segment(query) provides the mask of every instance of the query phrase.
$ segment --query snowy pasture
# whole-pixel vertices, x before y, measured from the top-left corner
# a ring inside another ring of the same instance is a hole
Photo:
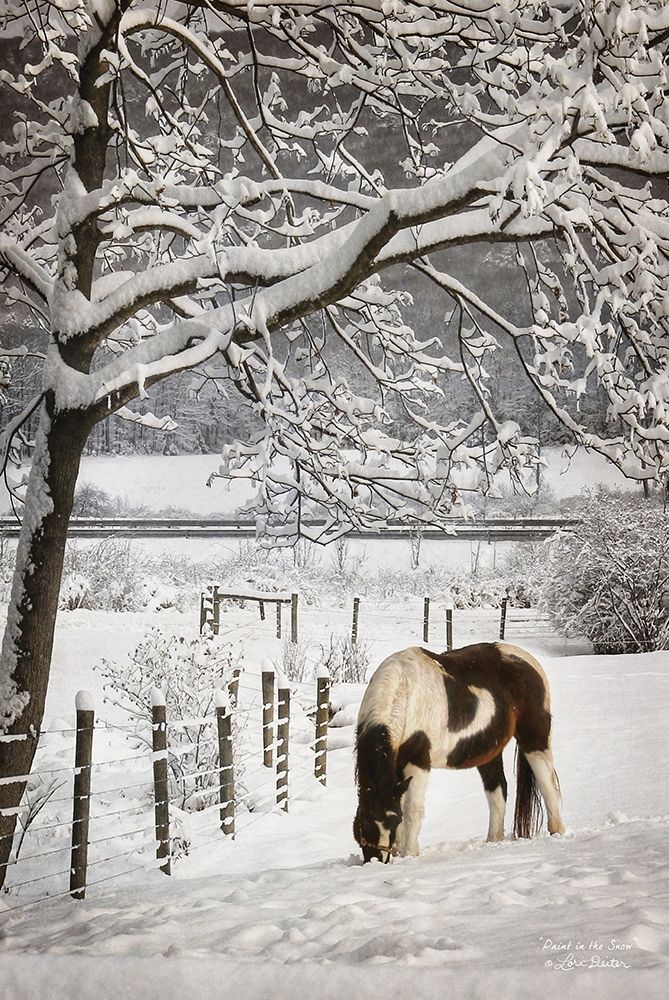
[[[249,481],[241,479],[231,480],[216,479],[207,487],[208,478],[220,467],[220,456],[203,454],[171,456],[149,455],[87,456],[82,459],[79,483],[93,486],[136,506],[145,506],[152,511],[177,507],[187,510],[190,516],[231,516],[256,494],[254,487]],[[546,465],[543,481],[559,500],[579,493],[585,484],[591,487],[599,484],[613,488],[639,488],[638,483],[625,479],[619,471],[598,454],[579,449],[573,455],[553,446],[544,450]],[[8,513],[12,509],[4,484],[0,482],[0,513]]]
[[[420,858],[362,866],[350,829],[355,806],[352,750],[354,721],[362,685],[335,685],[327,788],[308,779],[308,766],[292,767],[292,804],[287,816],[268,807],[240,818],[234,843],[218,834],[216,814],[194,814],[191,853],[175,862],[171,879],[156,871],[141,840],[126,838],[124,845],[134,849],[132,872],[92,886],[84,903],[59,894],[67,887],[65,874],[47,884],[54,898],[31,905],[30,886],[4,897],[0,943],[0,995],[4,999],[81,997],[220,995],[278,1000],[285,997],[372,997],[386,991],[397,997],[562,997],[663,997],[669,961],[669,879],[666,868],[669,794],[656,766],[669,752],[666,712],[668,676],[666,654],[594,657],[577,644],[537,635],[524,643],[541,656],[552,684],[555,757],[562,785],[566,836],[486,845],[487,808],[477,772],[432,772]],[[101,656],[123,658],[157,616],[79,612],[61,614],[45,729],[62,729],[73,723],[73,695],[79,687],[91,690],[103,718],[120,721],[103,699],[100,676],[90,668]],[[253,609],[232,607],[223,616],[224,634],[245,647],[242,699],[254,699],[261,663],[281,653],[269,623],[260,628]],[[419,620],[400,607],[386,609],[386,619],[370,649],[372,661],[419,639]],[[304,615],[303,627],[314,652],[318,636],[343,627],[338,610],[321,606]],[[108,760],[129,755],[121,735],[110,729],[96,751]],[[131,786],[139,775],[132,761],[105,775],[106,787]],[[71,737],[50,743],[49,764],[71,765]],[[167,629],[192,629],[196,614],[164,613],[160,620]],[[295,762],[306,764],[305,721],[297,716]],[[119,835],[118,820],[99,818],[95,837]],[[457,629],[456,644],[482,636],[483,624]],[[133,798],[130,790],[106,801],[107,815]],[[121,861],[109,869],[113,876],[128,865]],[[19,865],[8,882],[20,882]],[[29,850],[22,871],[30,874]]]

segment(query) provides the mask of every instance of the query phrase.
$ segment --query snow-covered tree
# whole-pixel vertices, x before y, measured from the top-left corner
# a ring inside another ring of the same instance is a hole
[[[546,610],[560,631],[590,639],[596,652],[605,654],[647,652],[669,648],[669,519],[659,504],[619,494],[601,492],[586,496],[581,517],[576,525],[559,533],[545,544],[547,556],[541,591]]]
[[[43,712],[66,533],[82,448],[93,426],[111,414],[136,420],[129,404],[172,373],[199,366],[251,405],[261,430],[224,451],[225,474],[255,478],[268,531],[295,533],[303,514],[318,507],[326,513],[325,537],[393,513],[439,520],[466,489],[483,489],[503,466],[517,476],[536,459],[535,445],[513,421],[498,419],[486,382],[486,362],[503,347],[517,353],[528,380],[577,441],[611,458],[631,477],[667,476],[669,208],[663,179],[669,170],[668,6],[639,0],[505,0],[497,5],[479,0],[353,0],[345,4],[307,0],[284,4],[262,0],[167,0],[0,0],[0,28],[13,41],[0,76],[13,126],[2,142],[0,264],[5,273],[4,306],[27,313],[49,335],[40,391],[4,432],[4,468],[25,417],[40,411],[2,660],[0,702],[6,735],[0,745],[0,775],[19,777],[0,786],[0,863],[6,847]],[[525,291],[525,321],[497,307],[494,272],[485,294],[458,264],[472,244],[511,244]],[[430,339],[413,331],[403,267],[443,293],[443,311]],[[610,435],[594,434],[565,404],[599,381],[609,396]],[[433,419],[437,398],[465,378],[478,404],[467,421]],[[6,342],[0,353],[7,361],[27,348]]]

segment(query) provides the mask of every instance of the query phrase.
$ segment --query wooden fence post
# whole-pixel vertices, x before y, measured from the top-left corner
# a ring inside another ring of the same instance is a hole
[[[276,764],[276,779],[277,795],[276,802],[287,813],[289,802],[288,796],[289,752],[290,693],[290,688],[279,688],[278,693],[277,751]]]
[[[291,593],[291,642],[295,645],[298,641],[298,593]]]
[[[281,602],[277,600],[276,605],[276,636],[279,640],[282,634],[282,609]]]
[[[324,785],[326,784],[327,764],[327,733],[329,718],[329,699],[330,683],[328,674],[317,678],[316,715],[315,750],[314,775]]]
[[[430,608],[430,597],[424,597],[423,626],[423,640],[425,643],[429,643],[429,630]]]
[[[500,624],[500,628],[499,635],[500,640],[505,640],[505,635],[506,623],[507,611],[508,597],[504,597],[501,602]]]
[[[151,695],[154,795],[155,829],[157,845],[156,856],[159,861],[165,859],[159,869],[167,875],[171,875],[169,819],[169,795],[166,708],[164,693],[159,688],[153,688]]]
[[[232,735],[232,717],[230,701],[224,692],[219,689],[215,693],[219,759],[219,781],[220,825],[223,833],[234,837],[235,831],[235,793],[234,770]]]
[[[353,602],[353,608],[352,627],[351,638],[352,644],[356,644],[358,636],[359,609],[360,605],[360,597],[354,597]]]
[[[93,732],[95,719],[93,698],[87,691],[79,691],[76,696],[76,733],[73,812],[71,841],[70,892],[74,899],[84,899],[86,889],[90,804]]]
[[[215,636],[220,634],[220,601],[219,588],[214,585],[213,592],[213,602],[212,625],[212,630]]]
[[[263,742],[263,764],[270,769],[273,765],[273,736],[274,714],[274,697],[275,679],[273,671],[262,671],[262,686],[263,720],[262,726]]]
[[[201,592],[200,601],[200,635],[204,632],[206,626],[209,625],[213,629],[214,587],[208,587],[205,591]]]
[[[446,647],[449,651],[453,649],[453,612],[451,608],[446,608]]]
[[[260,620],[263,621],[265,620],[265,605],[263,599],[258,601]]]

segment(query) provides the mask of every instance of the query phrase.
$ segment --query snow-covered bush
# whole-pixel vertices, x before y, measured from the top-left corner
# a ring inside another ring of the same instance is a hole
[[[8,600],[11,586],[11,582],[15,556],[14,548],[11,547],[6,537],[3,534],[0,538],[0,600],[4,602]]]
[[[84,576],[78,573],[74,573],[64,578],[61,588],[59,603],[60,608],[66,610],[74,610],[80,608],[87,607],[88,603],[90,588],[90,581]]]
[[[77,488],[74,498],[72,511],[73,517],[84,518],[105,518],[112,517],[117,513],[114,509],[114,502],[111,495],[105,490],[91,483],[83,482]]]
[[[333,546],[331,551],[325,550],[331,558],[325,560],[320,546],[302,539],[299,546],[267,548],[254,542],[245,541],[239,544],[238,549],[224,560],[217,561],[210,579],[223,580],[232,588],[236,585],[248,590],[300,592],[300,601],[307,604],[317,603],[320,595],[327,593],[330,600],[343,603],[351,593],[366,593],[366,585],[362,570],[363,557],[352,557],[346,548]]]
[[[281,661],[279,665],[280,672],[292,682],[303,682],[311,677],[312,671],[308,658],[308,649],[306,644],[300,641],[295,643],[286,637],[281,648]]]
[[[370,666],[370,647],[368,643],[360,640],[353,642],[350,636],[335,636],[331,633],[328,646],[321,645],[321,665],[327,669],[332,683],[365,683]]]
[[[324,599],[336,606],[348,607],[353,596],[384,600],[414,596],[453,597],[454,608],[497,607],[505,595],[521,607],[536,603],[537,551],[533,546],[519,545],[516,557],[504,562],[497,570],[485,569],[474,573],[439,563],[429,564],[414,570],[371,566],[364,553],[352,553],[347,541],[318,560],[297,556],[297,566],[290,549],[268,550],[246,541],[229,558],[197,563],[186,555],[151,554],[123,539],[109,539],[94,545],[73,543],[68,546],[60,603],[61,610],[77,609],[122,611],[161,610],[167,608],[182,610],[195,604],[204,584],[215,580],[228,588],[269,593],[299,591],[301,606],[322,603]],[[5,587],[9,587],[10,569],[7,564]],[[0,590],[5,578],[0,575]]]
[[[119,611],[158,610],[169,607],[183,609],[189,598],[193,598],[198,588],[195,564],[189,561],[185,568],[183,559],[179,565],[174,560],[146,555],[129,541],[111,538],[94,545],[69,545],[66,552],[64,573],[59,602],[60,609],[71,610],[78,608]]]
[[[512,606],[526,608],[540,603],[543,583],[546,577],[547,548],[544,541],[533,541],[514,546],[504,560],[501,568],[505,585],[506,594]]]
[[[447,600],[456,609],[487,608],[498,608],[503,598],[507,597],[513,606],[527,607],[536,603],[538,599],[537,583],[532,572],[532,560],[528,558],[523,545],[515,562],[503,565],[500,570],[487,570],[476,572],[466,571],[456,567],[434,565],[411,572],[384,568],[379,570],[375,579],[369,581],[366,593],[384,600],[406,597],[410,595],[417,597],[430,596]]]
[[[216,737],[214,694],[215,688],[224,688],[231,680],[239,659],[230,646],[213,637],[205,635],[191,638],[166,633],[157,628],[151,628],[125,662],[103,660],[96,667],[103,677],[107,701],[122,708],[132,720],[132,735],[138,745],[151,746],[151,691],[155,686],[162,690],[166,698],[170,751],[169,758],[170,796],[182,809],[193,811],[203,807],[218,786],[218,757]],[[233,728],[233,744],[240,737],[236,719]]]
[[[568,634],[580,634],[592,640],[596,653],[640,652],[669,648],[669,516],[653,502],[600,492],[588,494],[580,522],[576,527],[561,532],[547,543],[548,555],[542,601],[555,624]]]

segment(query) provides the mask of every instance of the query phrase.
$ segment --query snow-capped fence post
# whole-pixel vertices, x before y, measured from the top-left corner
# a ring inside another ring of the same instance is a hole
[[[214,600],[214,592],[213,587],[207,587],[205,591],[201,592],[200,603],[200,634],[202,634],[207,626],[212,627]]]
[[[276,637],[281,640],[282,632],[282,609],[281,602],[277,600],[276,605]]]
[[[213,603],[211,627],[214,635],[219,635],[220,631],[220,605],[221,601],[218,587],[214,585],[213,592]]]
[[[275,679],[274,672],[269,670],[262,670],[262,692],[263,714],[262,732],[263,742],[263,764],[270,769],[273,765],[273,740]]]
[[[223,833],[234,837],[235,831],[235,792],[232,729],[232,718],[230,700],[222,690],[216,690],[215,696],[219,758],[219,781],[220,825]]]
[[[500,640],[505,640],[505,634],[507,613],[508,597],[504,597],[501,602],[500,622],[500,626],[499,635]]]
[[[446,608],[446,646],[447,650],[453,650],[453,612],[451,608]]]
[[[426,596],[424,599],[423,622],[423,642],[428,643],[429,641],[430,608],[430,598]]]
[[[352,623],[351,640],[353,645],[357,642],[358,634],[359,611],[360,603],[360,597],[354,597],[353,602],[353,612]]]
[[[295,644],[298,642],[298,593],[291,593],[291,642]]]
[[[87,869],[92,758],[92,749],[95,714],[92,696],[87,691],[79,691],[76,696],[76,727],[73,812],[71,840],[70,891],[73,898],[81,899],[85,898]]]
[[[276,781],[277,795],[276,802],[284,811],[288,811],[289,800],[288,793],[289,755],[290,688],[282,687],[278,691],[277,749],[276,762]]]
[[[324,786],[326,783],[327,761],[327,731],[329,719],[329,698],[330,686],[329,675],[326,673],[317,677],[316,714],[315,752],[314,775]]]
[[[155,832],[157,845],[156,856],[159,861],[165,859],[159,870],[171,876],[169,818],[168,750],[167,737],[166,704],[163,692],[157,688],[153,688],[151,695],[154,798]]]

